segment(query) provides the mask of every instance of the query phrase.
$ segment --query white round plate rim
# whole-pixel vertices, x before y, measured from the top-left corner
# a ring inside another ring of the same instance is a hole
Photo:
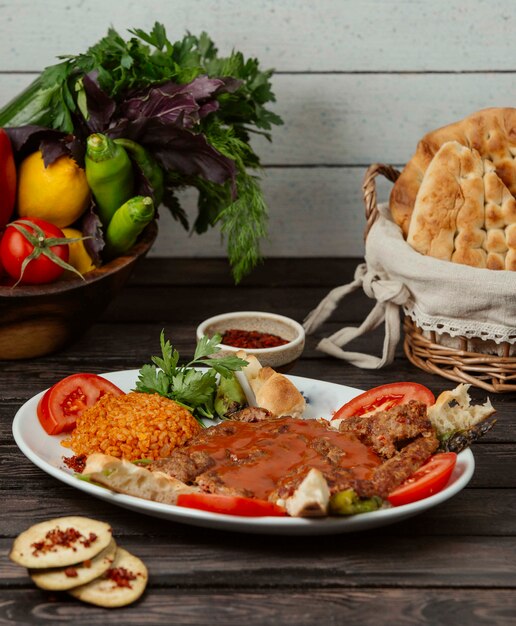
[[[213,513],[155,502],[114,492],[78,479],[62,465],[62,457],[71,455],[71,451],[59,445],[62,438],[47,435],[39,424],[36,413],[37,404],[44,390],[24,403],[16,413],[12,426],[14,439],[21,452],[34,464],[52,477],[77,489],[116,505],[149,515],[192,525],[248,533],[304,535],[319,535],[361,531],[390,524],[421,513],[451,498],[465,487],[473,475],[475,466],[474,457],[469,448],[458,455],[457,464],[448,485],[440,492],[426,499],[404,506],[388,508],[349,517],[303,518],[275,517],[249,518]],[[299,389],[308,396],[307,417],[328,417],[345,402],[359,394],[362,390],[334,383],[296,376],[289,376]],[[127,392],[136,382],[138,370],[123,370],[101,374]],[[338,401],[329,402],[324,415],[310,414],[312,410],[317,412],[322,403],[314,405],[310,397],[310,388],[325,391],[324,397],[339,397]],[[44,448],[52,448],[59,451],[58,459],[53,458],[54,463],[45,458],[45,454],[31,442],[42,437],[47,444]]]

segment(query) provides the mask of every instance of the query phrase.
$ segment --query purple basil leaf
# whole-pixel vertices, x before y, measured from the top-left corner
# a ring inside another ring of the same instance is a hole
[[[85,162],[86,144],[74,135],[68,135],[62,139],[67,149],[69,154],[76,162],[81,168],[85,169]]]
[[[160,119],[165,123],[180,123],[186,127],[191,127],[197,123],[199,119],[198,112],[199,106],[191,95],[178,93],[170,95],[158,87],[150,89],[146,95],[130,98],[122,107],[122,113],[127,119],[135,121],[142,117],[147,118],[155,118]]]
[[[217,90],[216,94],[223,93],[234,93],[244,84],[242,80],[236,79],[232,77],[224,77],[220,79],[224,84]]]
[[[222,93],[225,89],[225,84],[223,80],[218,78],[210,78],[207,76],[199,76],[188,84],[181,86],[183,87],[182,91],[184,92],[191,93],[196,100],[202,100],[211,97],[217,93]]]
[[[149,119],[141,118],[136,121],[123,120],[116,126],[110,129],[107,133],[112,138],[126,137],[139,143],[149,150],[165,170],[175,170],[188,176],[198,176],[221,185],[230,179],[234,185],[236,171],[235,162],[220,153],[207,142],[204,136],[176,126],[172,124],[164,124],[158,119]]]
[[[42,139],[38,148],[41,150],[45,167],[47,167],[63,156],[69,156],[70,152],[66,146],[62,141],[52,138],[47,139]]]
[[[102,226],[101,222],[97,214],[94,210],[96,208],[93,201],[92,204],[82,217],[81,226],[81,230],[84,237],[92,237],[84,240],[84,245],[94,264],[98,267],[100,266],[102,262],[101,253],[105,245]]]
[[[188,176],[199,176],[221,185],[228,180],[234,181],[236,174],[236,167],[234,162],[217,151],[208,143],[203,135],[196,135],[186,130],[169,127],[163,133],[169,139],[168,143],[153,147],[153,154],[166,169],[174,169]]]
[[[42,140],[58,140],[64,137],[66,133],[56,130],[34,125],[26,125],[28,126],[14,127],[5,129],[9,137],[14,152],[17,157],[38,150]]]
[[[77,162],[79,166],[84,167],[84,160],[85,146],[75,135],[67,135],[60,131],[32,125],[19,127],[6,129],[12,145],[16,160],[19,162],[29,154],[38,150],[42,151],[44,162],[46,167],[54,162],[62,156],[70,156]]]
[[[121,112],[127,119],[135,121],[142,117],[160,119],[164,122],[168,122],[190,128],[196,124],[200,118],[217,109],[218,105],[215,99],[215,95],[228,91],[232,91],[240,86],[240,81],[225,80],[201,76],[184,85],[179,85],[173,82],[168,82],[156,87],[151,87],[139,92],[130,98],[121,105]],[[199,111],[204,108],[201,116]]]
[[[198,114],[201,119],[214,112],[219,109],[219,102],[216,100],[211,100],[200,106]]]
[[[89,116],[87,122],[89,128],[91,132],[102,132],[107,128],[116,109],[116,103],[98,86],[98,71],[93,71],[83,76],[83,85],[85,92]]]

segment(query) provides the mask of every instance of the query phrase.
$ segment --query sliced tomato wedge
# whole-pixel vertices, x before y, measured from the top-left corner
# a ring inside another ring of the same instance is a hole
[[[433,456],[399,487],[388,496],[388,501],[394,506],[399,506],[421,500],[441,491],[447,484],[454,468],[456,464],[457,454],[452,452],[446,453],[439,453]]]
[[[354,398],[335,412],[332,419],[343,419],[354,416],[367,416],[381,410],[388,410],[398,405],[406,403],[412,400],[420,401],[429,406],[433,405],[435,402],[434,394],[426,387],[420,384],[411,382],[399,382],[382,385],[367,391]]]
[[[58,382],[45,393],[38,404],[37,413],[41,425],[49,435],[53,435],[72,430],[75,426],[77,417],[86,409],[94,405],[104,394],[123,395],[123,391],[106,379],[95,374],[85,373],[70,375]]]
[[[274,516],[286,516],[285,510],[273,503],[264,500],[235,496],[230,496],[213,494],[193,493],[191,494],[179,494],[177,501],[177,505],[211,512],[239,516],[251,517]]]

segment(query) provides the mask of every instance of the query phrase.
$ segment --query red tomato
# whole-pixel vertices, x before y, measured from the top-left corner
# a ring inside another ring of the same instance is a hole
[[[94,374],[82,373],[69,376],[58,382],[46,392],[39,402],[37,409],[37,415],[42,426],[49,435],[53,435],[72,430],[75,426],[77,417],[86,409],[94,405],[104,394],[109,393],[117,396],[125,393],[107,379]]]
[[[286,514],[282,508],[273,503],[267,501],[237,496],[230,496],[211,494],[194,493],[190,494],[179,494],[177,501],[177,505],[189,508],[193,508],[211,512],[240,516],[251,517],[274,516],[285,516]]]
[[[446,453],[440,453],[433,456],[423,465],[408,479],[388,496],[389,502],[394,506],[399,506],[421,500],[441,491],[446,485],[450,477],[455,466],[457,457],[456,453],[450,452]]]
[[[16,190],[16,170],[10,141],[6,131],[0,128],[0,229],[2,229],[8,222],[13,212],[15,202]]]
[[[34,246],[25,236],[12,226],[8,226],[0,242],[0,260],[6,272],[13,278],[23,284],[39,284],[53,282],[64,272],[63,268],[43,254],[29,262],[25,268],[21,279],[23,261],[33,252]],[[57,227],[39,218],[27,218],[27,220],[39,226],[43,231],[46,237],[64,237],[63,232]],[[68,262],[69,254],[69,246],[67,244],[49,247],[50,250],[65,262]],[[22,222],[25,220],[17,220],[13,223],[19,224],[35,235],[34,229]]]
[[[435,398],[432,392],[426,387],[418,383],[406,382],[399,382],[382,385],[367,391],[361,394],[342,406],[334,415],[331,419],[343,419],[354,416],[364,416],[375,413],[380,410],[386,410],[398,405],[406,403],[411,400],[417,400],[422,402],[429,406],[435,404]]]

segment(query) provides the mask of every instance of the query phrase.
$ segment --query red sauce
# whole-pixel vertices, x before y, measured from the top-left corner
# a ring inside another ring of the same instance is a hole
[[[235,432],[229,434],[222,429],[198,445],[188,445],[190,451],[205,451],[217,462],[214,468],[228,486],[235,488],[252,490],[255,498],[266,499],[276,487],[278,480],[297,468],[304,467],[319,469],[322,473],[331,472],[333,467],[325,456],[318,454],[310,443],[322,439],[345,452],[339,460],[339,467],[350,470],[357,479],[371,479],[374,468],[381,464],[380,458],[369,448],[363,444],[351,433],[340,433],[313,419],[306,420],[287,417],[279,419],[255,423],[233,422]]]
[[[289,343],[289,341],[279,336],[273,334],[265,333],[253,330],[250,331],[237,329],[229,329],[224,332],[222,339],[222,343],[233,347],[252,349],[259,349],[277,347]]]

